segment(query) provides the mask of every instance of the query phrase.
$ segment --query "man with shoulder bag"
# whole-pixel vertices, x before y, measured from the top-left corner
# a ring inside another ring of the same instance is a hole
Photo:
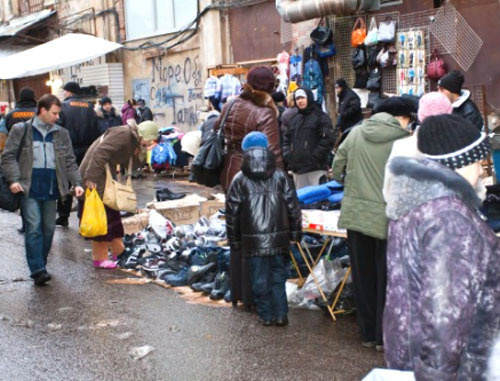
[[[37,106],[37,113],[34,118],[26,122],[16,124],[12,127],[3,152],[1,164],[2,173],[13,194],[22,194],[20,204],[25,230],[25,246],[27,262],[35,285],[39,286],[43,285],[51,279],[51,275],[46,271],[47,259],[52,243],[55,228],[56,216],[56,202],[59,197],[65,197],[70,193],[69,184],[73,185],[75,194],[78,198],[83,195],[80,176],[68,131],[56,124],[61,110],[61,103],[58,98],[47,93],[39,99]]]

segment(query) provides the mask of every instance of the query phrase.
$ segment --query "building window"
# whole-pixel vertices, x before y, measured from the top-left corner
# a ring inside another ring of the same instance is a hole
[[[403,3],[403,1],[401,0],[382,0],[380,1],[381,7],[390,6],[399,5]]]
[[[180,30],[195,19],[198,11],[197,6],[197,0],[125,0],[127,39],[134,39],[175,32]]]

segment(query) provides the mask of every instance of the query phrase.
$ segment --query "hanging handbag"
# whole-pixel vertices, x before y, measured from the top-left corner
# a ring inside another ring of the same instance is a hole
[[[379,65],[381,68],[385,68],[389,67],[390,57],[389,50],[386,48],[382,48],[384,49],[381,49],[378,55],[376,60]]]
[[[366,26],[365,22],[363,18],[359,17],[354,24],[351,36],[351,43],[352,47],[358,47],[358,46],[363,44],[367,35]]]
[[[431,56],[430,62],[427,66],[427,77],[432,80],[438,80],[442,77],[447,73],[447,69],[446,64],[442,58],[441,58],[437,49],[435,49]]]
[[[333,42],[333,33],[331,29],[329,27],[325,26],[319,25],[310,33],[310,38],[317,44],[321,46]]]
[[[381,84],[381,71],[379,68],[375,68],[370,71],[367,82],[366,87],[367,89],[372,91],[376,91],[380,90]]]
[[[353,87],[362,89],[366,88],[368,77],[368,73],[363,67],[362,69],[356,70],[355,73],[355,83]]]
[[[379,39],[378,38],[378,29],[375,17],[372,17],[370,23],[369,30],[366,37],[364,41],[364,45],[367,46],[372,46],[377,44]]]
[[[110,208],[117,211],[124,211],[132,213],[136,213],[137,209],[137,201],[136,194],[132,186],[132,181],[131,177],[132,173],[132,158],[130,158],[128,168],[128,173],[126,176],[126,183],[123,184],[112,178],[110,167],[108,163],[105,164],[106,176],[105,190],[103,196],[103,203]]]
[[[0,208],[12,212],[14,212],[20,208],[20,203],[23,196],[23,191],[15,194],[10,191],[10,186],[2,174],[2,171],[0,167]],[[17,163],[19,163],[21,152],[24,145],[28,127],[27,128],[27,123],[24,123],[24,130],[22,138],[19,145],[17,153],[16,158]]]
[[[196,183],[210,187],[213,187],[220,184],[220,176],[224,163],[224,128],[226,121],[228,115],[235,102],[234,99],[229,106],[227,111],[224,115],[217,132],[213,131],[203,143],[198,153],[193,160],[191,170]]]
[[[389,16],[388,16],[385,21],[381,22],[378,29],[378,42],[383,43],[390,43],[394,41],[395,40],[396,26],[396,21],[392,20],[393,19]]]
[[[352,63],[353,67],[355,70],[363,67],[366,66],[366,56],[365,51],[363,47],[358,47],[354,50],[352,58]]]
[[[379,53],[382,48],[378,45],[373,45],[375,46],[371,46],[367,47],[367,64],[369,68],[373,68],[378,66],[377,57]]]

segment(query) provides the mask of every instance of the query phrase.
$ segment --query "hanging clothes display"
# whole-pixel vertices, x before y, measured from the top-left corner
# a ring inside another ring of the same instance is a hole
[[[226,74],[219,79],[221,87],[221,91],[220,96],[221,100],[227,99],[227,98],[232,96],[239,95],[241,91],[241,83],[238,78],[231,74]]]
[[[323,104],[324,88],[324,81],[323,76],[319,62],[315,58],[310,58],[306,63],[304,68],[303,87],[307,88],[312,90],[316,102],[321,105]]]
[[[290,57],[290,80],[299,83],[301,83],[302,77],[302,56],[297,53],[291,56]]]
[[[283,50],[282,52],[277,55],[278,68],[279,72],[276,78],[278,81],[278,86],[276,91],[286,94],[288,86],[289,79],[288,75],[290,62],[290,56],[287,52]]]
[[[205,82],[204,93],[204,98],[209,100],[213,106],[216,110],[220,111],[219,106],[221,99],[220,100],[221,90],[221,83],[218,77],[214,76],[210,76]]]

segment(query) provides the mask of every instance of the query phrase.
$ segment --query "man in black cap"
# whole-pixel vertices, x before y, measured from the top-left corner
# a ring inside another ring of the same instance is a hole
[[[153,114],[151,110],[146,104],[144,99],[137,99],[138,109],[139,120],[138,124],[139,124],[144,121],[152,121],[153,119]]]
[[[122,122],[121,117],[117,114],[115,109],[112,104],[112,101],[109,97],[105,96],[100,100],[100,107],[96,109],[96,113],[98,126],[100,134],[104,134],[105,131],[111,127],[122,126]]]
[[[482,130],[484,126],[484,121],[480,112],[476,105],[470,98],[470,91],[462,89],[464,81],[464,76],[462,72],[456,70],[447,74],[440,79],[438,83],[438,90],[447,96],[452,103],[453,107],[453,114],[459,115],[466,119],[479,129]]]
[[[6,119],[6,127],[9,132],[14,124],[26,121],[34,117],[37,110],[37,103],[35,98],[35,94],[33,89],[29,87],[22,87],[19,93],[19,100],[16,104],[16,107],[12,111],[7,114]]]
[[[374,110],[374,115],[352,130],[337,150],[333,164],[333,179],[344,183],[344,194],[339,222],[339,227],[347,229],[347,240],[352,271],[356,308],[363,346],[383,350],[382,316],[386,292],[386,244],[388,225],[385,209],[386,205],[382,193],[385,167],[395,141],[410,136],[408,128],[417,110],[416,104],[412,99],[404,97],[394,97],[383,100]]]
[[[74,152],[79,166],[89,147],[99,135],[97,123],[97,118],[92,104],[83,100],[79,97],[80,87],[78,83],[70,81],[66,83],[63,88],[64,100],[58,124],[68,130],[71,138]],[[67,227],[72,205],[72,197],[68,196],[65,201],[59,198],[57,207],[59,216],[56,222],[57,225]]]

